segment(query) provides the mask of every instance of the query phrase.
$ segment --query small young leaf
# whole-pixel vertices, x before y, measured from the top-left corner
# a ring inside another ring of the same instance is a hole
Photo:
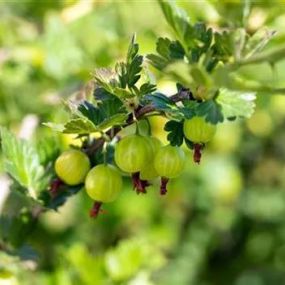
[[[179,122],[171,120],[166,123],[164,127],[164,130],[169,133],[167,136],[167,140],[169,141],[172,146],[178,146],[182,145],[184,137],[183,126],[183,122]]]
[[[134,86],[140,78],[140,73],[142,70],[143,56],[139,55],[137,55],[133,58],[132,62],[128,65],[127,64],[127,69],[128,85],[130,88]]]
[[[95,81],[98,86],[103,88],[107,91],[111,93],[113,93],[113,88],[118,85],[118,83],[116,79],[116,75],[111,69],[103,68],[99,68],[95,70],[93,74]]]
[[[131,40],[128,50],[127,56],[126,63],[120,63],[120,64],[116,66],[116,71],[118,72],[120,81],[121,83],[121,88],[126,88],[127,85],[130,88],[134,87],[137,82],[140,78],[141,77],[140,73],[142,70],[143,56],[139,55],[138,56],[139,46],[135,41],[135,35],[134,35]]]
[[[99,128],[94,125],[93,122],[86,118],[74,118],[76,119],[72,119],[65,124],[64,127],[63,133],[74,134],[78,134],[85,135],[99,131]]]

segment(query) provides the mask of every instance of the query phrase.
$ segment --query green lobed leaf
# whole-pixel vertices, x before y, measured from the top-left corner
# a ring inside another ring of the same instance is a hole
[[[228,32],[225,31],[222,33],[215,32],[214,35],[214,43],[211,48],[211,49],[213,52],[213,56],[219,60],[226,62],[229,60],[233,53],[234,49],[232,35]]]
[[[26,188],[30,196],[36,199],[38,192],[42,190],[41,180],[44,173],[44,169],[40,163],[40,158],[35,148],[25,140],[19,139],[5,128],[1,128],[1,142],[2,150],[4,158],[4,167],[5,171],[9,173],[20,185]]]
[[[179,41],[172,41],[169,46],[170,58],[175,59],[183,59],[185,55],[185,52],[183,47],[180,43]]]
[[[155,94],[148,95],[143,98],[150,102],[151,102],[154,107],[158,110],[162,110],[163,111],[171,109],[176,108],[176,105],[166,96],[160,93],[153,93]]]
[[[153,93],[156,89],[156,85],[149,83],[151,82],[147,82],[143,84],[140,87],[139,92],[141,96],[143,96],[147,94]]]
[[[103,119],[104,121],[104,116],[100,110],[101,109],[97,108],[92,104],[87,101],[82,102],[77,108],[78,111],[90,121],[95,125],[98,125]]]
[[[150,54],[147,57],[150,61],[153,66],[160,70],[162,70],[169,64],[175,60],[183,59],[185,55],[185,52],[183,47],[180,43],[179,41],[171,41],[171,40],[167,38],[163,38],[159,37],[157,41],[156,46],[156,50],[159,55]]]
[[[123,88],[119,87],[115,87],[113,91],[113,94],[117,96],[118,98],[122,99],[131,98],[135,96],[135,95],[130,92],[127,90]]]
[[[156,50],[158,54],[168,60],[170,60],[170,48],[171,40],[167,38],[163,38],[159,37],[156,43]]]
[[[143,56],[139,55],[136,55],[133,59],[129,65],[127,65],[128,87],[129,86],[130,88],[134,86],[140,78],[141,77],[140,73],[142,70]]]
[[[94,125],[93,122],[86,118],[74,118],[76,119],[72,119],[65,124],[64,126],[63,133],[74,134],[81,134],[81,135],[93,133],[99,131],[99,128]]]
[[[97,106],[94,105],[87,101],[81,102],[74,111],[75,117],[70,120],[65,124],[61,124],[45,123],[46,126],[50,127],[56,131],[73,134],[85,135],[96,132],[103,131],[110,127],[124,124],[127,118],[128,113],[126,111],[121,100],[101,87],[94,90],[94,96],[97,101]]]
[[[118,86],[118,81],[117,83],[116,75],[111,69],[105,68],[99,68],[95,70],[93,74],[95,81],[98,86],[103,88],[107,91],[111,93],[113,93],[113,91],[114,87]]]
[[[183,115],[179,107],[173,102],[172,102],[170,98],[160,93],[153,93],[155,94],[147,95],[144,97],[145,101],[149,102],[154,106],[157,111],[161,111],[166,113],[168,115],[174,119],[179,120],[183,119]]]
[[[190,25],[188,17],[184,10],[180,9],[172,3],[169,1],[158,0],[159,3],[165,18],[168,23],[173,29],[179,40],[184,44],[185,40],[192,29],[191,25]]]
[[[156,68],[161,71],[164,70],[164,69],[167,65],[169,61],[163,57],[155,54],[150,54],[146,56],[146,57],[152,65]]]
[[[205,120],[213,124],[216,124],[223,121],[224,118],[222,113],[221,106],[213,99],[199,103],[196,109],[196,113],[198,116],[202,116],[205,117]]]
[[[129,64],[130,64],[135,57],[138,53],[139,49],[139,45],[135,42],[136,40],[136,35],[134,34],[131,39],[131,42],[130,42],[128,50],[127,55],[126,63]]]
[[[243,92],[233,91],[223,88],[221,88],[219,94],[216,99],[217,103],[221,106],[223,116],[228,119],[233,119],[237,117],[249,118],[253,113],[255,108],[255,101],[256,97],[255,93],[251,92],[246,92],[248,93]]]
[[[60,190],[56,196],[51,198],[50,193],[47,191],[42,192],[40,199],[41,197],[41,199],[44,203],[46,207],[52,209],[56,210],[61,206],[67,201],[67,199],[76,194],[82,189],[82,185],[71,186],[63,185],[65,186],[61,186]]]
[[[178,146],[182,145],[184,137],[183,126],[183,121],[178,122],[173,120],[170,120],[165,124],[164,129],[167,132],[169,132],[168,136],[167,134],[167,139],[172,146]]]
[[[104,130],[109,128],[115,126],[123,125],[128,117],[128,114],[124,113],[119,113],[105,119],[98,125],[99,130],[103,131]]]

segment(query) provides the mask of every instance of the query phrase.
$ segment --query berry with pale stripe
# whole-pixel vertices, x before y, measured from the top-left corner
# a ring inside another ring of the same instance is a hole
[[[64,152],[58,157],[55,163],[55,171],[58,177],[66,184],[71,186],[76,185],[83,183],[87,174],[90,169],[90,163],[89,159],[87,155],[81,151],[73,149]]]
[[[169,179],[172,178],[178,177],[182,172],[184,168],[185,162],[185,155],[184,151],[180,148],[176,146],[167,145],[159,149],[156,155],[155,156],[154,163],[154,167],[159,176],[161,176],[161,185],[160,192],[163,196],[167,191],[166,186]]]

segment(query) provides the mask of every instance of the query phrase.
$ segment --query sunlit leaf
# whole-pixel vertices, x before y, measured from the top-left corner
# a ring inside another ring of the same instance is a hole
[[[217,103],[221,106],[223,116],[228,119],[233,119],[237,117],[241,117],[248,118],[253,114],[255,107],[255,101],[256,97],[255,93],[245,92],[230,91],[230,90],[222,88],[219,93],[218,97],[216,99]]]
[[[41,180],[44,173],[44,170],[40,163],[40,158],[35,148],[31,144],[24,140],[18,139],[10,132],[6,128],[1,128],[1,142],[2,150],[4,158],[4,165],[5,171],[11,175],[18,183],[27,189],[30,196],[36,199],[37,193],[41,190]]]

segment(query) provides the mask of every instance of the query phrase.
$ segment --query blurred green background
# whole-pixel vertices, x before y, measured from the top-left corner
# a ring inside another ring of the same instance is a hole
[[[135,195],[127,178],[123,193],[115,203],[105,206],[107,213],[96,220],[89,219],[88,210],[92,203],[83,191],[76,195],[56,212],[44,213],[29,231],[20,234],[29,238],[20,249],[19,256],[9,255],[0,250],[0,285],[89,285],[93,284],[166,285],[285,285],[285,97],[258,94],[256,112],[250,120],[221,124],[214,140],[206,150],[200,166],[192,164],[191,152],[187,153],[189,160],[183,176],[171,182],[169,193],[166,197],[160,197],[156,187],[150,188],[147,195]],[[19,136],[33,141],[54,140],[60,149],[65,149],[72,140],[71,136],[59,136],[43,126],[42,122],[63,120],[65,116],[62,101],[80,90],[91,78],[91,73],[95,67],[110,66],[125,56],[130,37],[136,31],[142,54],[153,52],[157,36],[171,35],[156,1],[37,0],[21,1],[4,1],[0,2],[0,125],[7,127]],[[240,3],[202,0],[198,1],[178,1],[179,5],[186,9],[192,22],[202,20],[213,26],[227,26],[231,21],[233,28],[240,12]],[[277,35],[269,45],[269,49],[285,41],[285,1],[255,1],[249,17],[248,31],[252,33],[264,26],[277,31]],[[241,70],[250,79],[272,82],[277,86],[284,87],[285,77],[285,60],[273,68],[268,64],[246,67]],[[175,84],[160,74],[156,74],[159,88],[170,95],[174,92]],[[0,164],[0,212],[3,205],[8,181]],[[155,118],[151,122],[155,135],[165,140],[163,129],[164,120]],[[25,259],[20,259],[22,250],[25,254]]]

